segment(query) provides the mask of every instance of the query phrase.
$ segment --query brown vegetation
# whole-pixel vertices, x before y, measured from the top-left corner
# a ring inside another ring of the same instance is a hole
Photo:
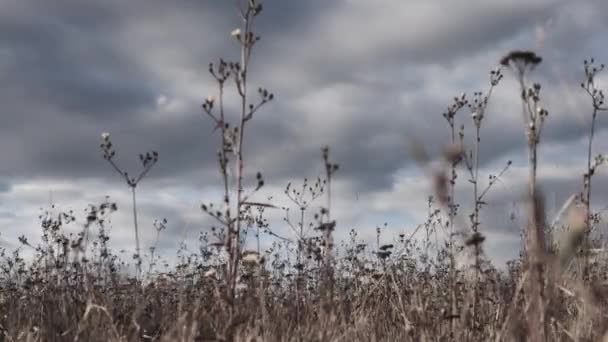
[[[216,226],[200,236],[198,249],[193,251],[183,247],[178,250],[178,262],[166,272],[160,272],[154,246],[150,248],[147,272],[142,270],[135,196],[136,185],[158,160],[156,151],[140,157],[144,168],[140,176],[131,178],[112,161],[115,151],[108,134],[101,135],[104,158],[124,177],[132,192],[136,250],[133,260],[137,273],[127,272],[129,262],[120,259],[109,247],[106,220],[118,206],[109,201],[88,208],[85,227],[78,236],[64,235],[62,227],[75,221],[73,212],[41,214],[42,242],[35,245],[20,237],[21,247],[13,251],[0,248],[0,341],[485,341],[575,341],[606,340],[608,300],[608,263],[592,234],[601,219],[591,209],[592,176],[605,159],[601,155],[594,157],[592,147],[597,114],[605,109],[602,91],[596,88],[595,76],[604,69],[592,60],[584,62],[585,79],[581,86],[592,101],[592,117],[587,154],[588,162],[581,189],[563,209],[569,214],[564,228],[548,225],[542,195],[537,185],[538,148],[548,111],[541,105],[541,84],[527,84],[531,72],[543,59],[529,51],[512,51],[499,62],[503,66],[490,72],[489,91],[458,96],[443,115],[448,124],[451,142],[439,167],[430,165],[421,147],[413,146],[414,155],[435,183],[435,195],[428,200],[428,219],[409,235],[401,234],[395,244],[380,244],[382,228],[378,228],[377,245],[362,244],[355,230],[350,231],[350,239],[335,247],[333,233],[340,225],[331,217],[331,184],[339,169],[330,159],[329,147],[321,150],[325,174],[312,183],[305,179],[301,187],[288,184],[284,193],[295,206],[296,212],[267,203],[253,202],[250,196],[264,186],[263,176],[258,171],[254,189],[245,189],[245,132],[256,112],[274,99],[273,93],[259,87],[257,104],[251,104],[248,75],[250,55],[259,38],[252,30],[263,5],[255,0],[249,0],[240,13],[243,25],[231,33],[241,48],[241,61],[211,63],[208,69],[218,84],[218,97],[207,97],[201,108],[214,123],[219,140],[218,159],[223,195],[221,203],[201,205],[202,212],[215,220]],[[495,175],[480,175],[479,160],[485,111],[494,88],[499,85],[505,70],[513,71],[521,89],[522,114],[529,163],[527,224],[523,228],[524,249],[519,259],[509,262],[501,272],[483,255],[484,227],[480,214],[486,204],[486,195],[509,168],[510,161]],[[456,127],[454,117],[466,108],[470,109],[475,136],[471,150],[465,146],[463,128]],[[224,109],[225,88],[234,85],[241,105],[234,124]],[[264,217],[265,210],[285,210],[285,229],[272,228]],[[473,186],[470,199],[454,197],[459,175],[464,175]],[[244,249],[244,235],[253,233],[259,241],[255,250]],[[259,240],[264,233],[275,240],[272,249],[261,250]],[[26,262],[21,255],[23,247],[35,250],[35,259]],[[157,243],[167,223],[166,219],[155,222]],[[321,211],[310,216],[311,203],[324,201]],[[472,213],[463,213],[459,204],[471,201]],[[467,266],[457,266],[458,256],[469,255]],[[282,235],[289,228],[294,241]],[[445,241],[430,238],[438,234],[446,237]]]

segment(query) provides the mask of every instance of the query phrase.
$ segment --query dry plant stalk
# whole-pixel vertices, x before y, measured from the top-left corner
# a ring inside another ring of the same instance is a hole
[[[134,228],[135,235],[136,251],[134,258],[136,261],[136,269],[138,279],[141,275],[141,271],[142,257],[140,251],[140,243],[137,211],[136,192],[136,188],[139,183],[147,174],[157,162],[159,157],[158,152],[154,151],[139,155],[139,159],[142,164],[142,171],[135,177],[129,177],[128,171],[124,171],[114,162],[115,152],[114,147],[110,139],[110,134],[106,132],[101,134],[102,142],[100,146],[103,152],[104,159],[107,160],[116,172],[123,177],[126,183],[130,187],[132,198],[132,208]]]
[[[273,207],[263,203],[247,203],[248,197],[252,194],[246,195],[243,188],[245,159],[244,158],[245,144],[244,137],[246,125],[260,108],[273,99],[274,95],[263,88],[258,88],[259,102],[255,105],[249,103],[248,90],[248,75],[253,48],[260,39],[253,31],[255,19],[261,13],[263,8],[261,4],[254,0],[249,0],[244,8],[240,9],[241,27],[234,29],[230,35],[240,44],[241,57],[239,62],[227,62],[221,59],[217,65],[209,64],[209,71],[218,84],[219,94],[219,115],[214,112],[215,97],[209,96],[201,107],[205,112],[215,123],[215,130],[219,129],[221,142],[218,157],[224,190],[223,211],[211,211],[211,205],[201,205],[202,210],[218,221],[227,230],[227,235],[223,243],[228,253],[229,257],[225,275],[227,283],[225,297],[231,309],[233,309],[240,263],[242,258],[241,234],[243,222],[243,212],[246,205]],[[224,85],[230,79],[234,79],[240,102],[240,110],[236,124],[232,129],[224,110]],[[231,189],[229,170],[232,165],[235,170],[235,178],[234,189]],[[253,192],[259,190],[264,184],[262,174],[257,172],[257,185]],[[230,160],[232,153],[234,160]]]
[[[583,190],[581,195],[582,201],[587,210],[586,229],[583,248],[586,252],[591,249],[590,237],[594,224],[597,224],[598,218],[593,215],[591,207],[591,192],[592,188],[591,183],[592,178],[599,166],[606,162],[606,157],[601,154],[593,157],[593,142],[595,135],[596,120],[599,112],[608,110],[604,105],[604,94],[602,90],[597,87],[596,77],[605,68],[604,64],[596,65],[592,57],[589,61],[584,60],[585,81],[581,83],[581,87],[591,99],[592,109],[590,128],[587,149],[587,160],[586,169],[583,178]],[[583,275],[584,279],[588,277],[589,267],[588,253],[585,253]]]
[[[545,215],[543,199],[537,188],[538,147],[544,122],[549,112],[540,105],[540,93],[541,85],[535,82],[531,87],[527,85],[527,76],[543,59],[530,51],[512,51],[501,59],[501,64],[512,69],[520,85],[522,105],[522,117],[524,121],[524,129],[527,145],[529,174],[528,181],[529,186],[526,200],[528,204],[528,221],[524,231],[525,247],[525,256],[530,276],[525,288],[527,309],[525,313],[528,321],[529,339],[536,341],[545,341],[548,328],[548,321],[546,317],[546,307],[545,288],[546,282],[544,265],[546,257],[545,240],[544,232],[545,228],[544,219]]]

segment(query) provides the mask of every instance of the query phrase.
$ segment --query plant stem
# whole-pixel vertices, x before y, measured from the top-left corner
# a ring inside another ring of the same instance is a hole
[[[252,8],[248,7],[243,19],[244,23],[243,37],[241,43],[241,68],[238,72],[237,78],[238,80],[239,92],[241,99],[241,110],[238,131],[238,138],[236,144],[236,185],[237,189],[236,218],[236,226],[231,234],[233,237],[231,257],[231,282],[230,286],[231,290],[231,298],[234,298],[236,285],[238,266],[240,255],[240,247],[241,215],[241,207],[243,200],[243,175],[244,163],[243,152],[244,126],[246,121],[247,109],[247,76],[248,66],[251,44],[250,31]]]
[[[135,235],[136,249],[136,253],[137,261],[136,265],[137,269],[137,277],[139,278],[141,271],[141,264],[140,257],[141,259],[140,250],[140,244],[138,228],[137,212],[136,199],[136,195],[135,186],[131,186],[132,197],[132,201],[133,215]]]

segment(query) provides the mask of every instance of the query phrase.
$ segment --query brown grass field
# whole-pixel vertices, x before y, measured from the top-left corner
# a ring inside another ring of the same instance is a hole
[[[334,242],[334,230],[343,229],[332,217],[332,183],[341,171],[326,146],[320,153],[325,175],[298,185],[289,184],[283,194],[296,208],[284,222],[294,235],[291,246],[266,219],[265,211],[281,209],[270,203],[254,201],[252,195],[265,185],[264,175],[255,173],[256,185],[248,190],[243,179],[248,173],[245,152],[247,128],[257,112],[275,100],[273,92],[248,85],[249,59],[259,39],[252,29],[263,8],[257,0],[251,0],[241,9],[242,23],[229,37],[239,42],[241,60],[210,63],[209,72],[217,84],[217,94],[203,100],[202,113],[215,124],[218,147],[217,161],[224,198],[201,205],[201,215],[209,215],[217,225],[200,236],[198,249],[190,250],[184,247],[177,250],[177,262],[162,273],[155,245],[144,254],[140,247],[135,188],[160,159],[156,151],[141,155],[142,173],[132,178],[114,160],[116,150],[108,133],[101,134],[101,149],[106,162],[125,182],[133,198],[134,258],[124,261],[110,247],[106,221],[118,207],[110,201],[88,208],[83,232],[74,236],[63,234],[63,227],[77,219],[71,211],[41,215],[41,243],[32,244],[23,236],[19,249],[0,249],[0,341],[608,341],[608,262],[598,230],[602,219],[591,204],[592,178],[605,159],[592,153],[596,115],[605,110],[603,92],[596,87],[595,77],[604,68],[593,60],[584,61],[581,90],[588,95],[591,110],[586,172],[580,175],[581,188],[562,209],[566,219],[558,226],[552,225],[544,207],[544,197],[537,184],[538,151],[545,121],[551,119],[542,104],[541,85],[527,81],[543,58],[530,51],[509,51],[490,73],[488,91],[455,97],[444,114],[450,141],[442,156],[428,157],[422,147],[413,143],[410,151],[434,185],[427,219],[408,235],[402,233],[395,244],[380,244],[380,229],[377,244],[361,244],[356,231],[351,231],[349,241]],[[529,170],[527,182],[521,256],[498,268],[484,255],[484,227],[480,220],[487,194],[509,168],[510,160],[496,176],[479,173],[479,151],[486,107],[503,77],[515,77],[521,89],[521,115]],[[467,147],[453,118],[468,110],[472,120],[473,144]],[[462,212],[455,190],[464,183],[471,184],[472,212]],[[234,92],[240,101],[239,113],[229,117],[224,111],[224,92]],[[244,234],[257,236],[258,249],[244,245]],[[273,241],[271,249],[260,250],[261,233]],[[155,222],[157,244],[167,222]],[[23,257],[24,248],[33,250],[33,259]],[[445,239],[431,239],[438,231]],[[313,202],[323,207],[315,213]]]

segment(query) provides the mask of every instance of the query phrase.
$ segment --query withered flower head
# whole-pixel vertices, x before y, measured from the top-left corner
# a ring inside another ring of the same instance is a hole
[[[542,62],[542,58],[535,53],[531,51],[517,50],[513,50],[501,59],[500,63],[505,66],[510,66],[512,63],[516,65],[529,66],[534,67]]]
[[[485,237],[480,233],[478,232],[474,232],[465,242],[466,245],[469,246],[478,246],[484,242],[485,241]]]
[[[448,145],[444,150],[444,156],[445,160],[451,163],[456,163],[460,161],[462,157],[463,149],[461,144],[459,143],[455,143]]]

